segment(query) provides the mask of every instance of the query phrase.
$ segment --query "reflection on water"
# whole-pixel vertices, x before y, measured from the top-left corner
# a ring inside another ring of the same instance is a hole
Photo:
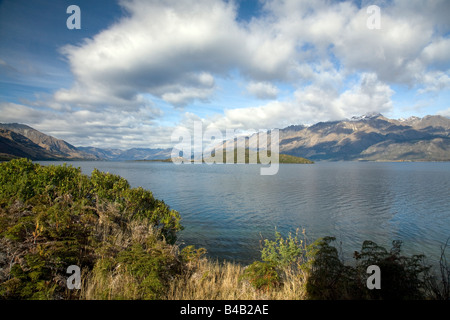
[[[95,168],[124,176],[133,187],[141,186],[151,190],[156,198],[162,199],[172,208],[180,212],[185,230],[180,233],[180,241],[207,248],[210,256],[219,259],[227,259],[247,263],[260,257],[260,238],[273,238],[275,228],[283,233],[294,232],[298,228],[304,228],[310,239],[328,235],[334,236],[341,242],[346,258],[351,259],[351,252],[359,250],[363,240],[372,240],[388,248],[393,240],[404,240],[404,253],[424,253],[431,260],[439,258],[440,248],[450,235],[450,163],[409,163],[327,162],[310,165],[283,164],[275,176],[260,176],[259,165],[175,165],[171,163],[145,162],[70,162],[73,166],[82,168],[84,173],[89,174]],[[41,162],[47,164],[56,162]]]

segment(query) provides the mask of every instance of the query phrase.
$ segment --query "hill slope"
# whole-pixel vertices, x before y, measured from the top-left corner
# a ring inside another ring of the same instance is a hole
[[[450,119],[439,116],[429,116],[422,118],[413,117],[405,120],[394,120],[386,118],[380,114],[376,114],[342,121],[321,122],[309,127],[290,127],[280,130],[280,152],[292,155],[301,156],[313,160],[366,160],[389,161],[450,161]]]
[[[48,160],[52,159],[57,160],[97,160],[99,158],[91,154],[89,154],[79,150],[72,145],[64,141],[45,134],[26,125],[14,123],[12,124],[0,124],[0,129],[4,129],[4,133],[3,137],[11,141],[15,141],[13,143],[3,140],[1,145],[5,158],[21,157],[23,156],[35,160]],[[12,135],[6,131],[15,133]],[[41,149],[36,148],[36,146],[40,147]]]
[[[414,117],[396,120],[387,118],[380,114],[369,114],[364,116],[338,121],[320,122],[310,126],[300,125],[292,126],[279,130],[279,148],[280,156],[287,155],[309,159],[313,161],[322,160],[336,161],[343,160],[400,161],[450,161],[450,119],[440,116],[427,116],[423,118]],[[25,157],[35,160],[63,159],[74,160],[78,159],[87,160],[163,160],[171,157],[172,149],[133,148],[128,150],[108,149],[89,147],[75,147],[64,141],[44,134],[28,126],[21,124],[0,124],[2,131],[0,138],[0,159],[9,159],[17,157]],[[252,150],[257,150],[257,134],[248,137],[239,137],[236,142],[236,148],[248,148]],[[288,159],[282,156],[280,162],[285,163],[298,160]],[[214,148],[225,147],[223,142]],[[270,136],[268,145],[270,149]]]
[[[9,130],[4,129],[0,129],[0,160],[8,160],[21,157],[28,158],[32,160],[51,160],[56,158],[46,150],[34,143],[29,139],[21,135]]]

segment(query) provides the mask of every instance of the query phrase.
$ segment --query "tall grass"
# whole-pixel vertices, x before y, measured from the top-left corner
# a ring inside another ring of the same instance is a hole
[[[392,248],[388,250],[371,241],[364,241],[360,252],[354,253],[355,265],[346,265],[333,245],[334,237],[325,237],[310,243],[304,231],[283,237],[279,232],[275,232],[275,239],[262,241],[261,260],[246,266],[231,262],[220,262],[205,258],[205,249],[188,246],[182,249],[176,243],[176,232],[182,229],[179,214],[142,188],[131,188],[123,178],[94,170],[91,177],[81,175],[81,170],[65,166],[53,166],[43,167],[26,160],[15,160],[0,164],[0,299],[120,299],[143,300],[149,299],[188,300],[272,300],[321,299],[450,299],[450,269],[445,251],[449,242],[442,248],[439,276],[432,275],[422,255],[404,256],[401,252],[401,242],[394,240]],[[369,290],[366,285],[367,269],[371,265],[378,265],[382,271],[382,290]],[[71,265],[81,266],[82,287],[80,291],[66,289],[67,269]]]
[[[277,233],[275,241],[265,240],[262,252],[262,261],[246,266],[234,262],[213,260],[205,257],[203,249],[182,250],[176,245],[168,244],[163,241],[153,242],[165,256],[169,256],[182,267],[176,272],[172,272],[165,282],[163,292],[159,295],[150,297],[165,300],[294,300],[317,299],[401,299],[419,291],[414,291],[408,286],[408,291],[401,296],[391,295],[379,297],[361,286],[357,268],[343,265],[337,256],[337,250],[330,245],[332,238],[327,238],[308,244],[296,235],[283,238]],[[94,300],[99,299],[120,299],[139,300],[149,298],[141,284],[142,279],[127,269],[127,265],[116,263],[111,267],[107,258],[99,260],[91,272],[86,276],[80,299]],[[151,239],[158,239],[158,233],[151,224],[131,223],[124,229],[108,229],[108,223],[100,225],[96,231],[104,237],[114,238],[112,245],[129,251],[132,243],[146,244]],[[411,258],[400,256],[400,252],[388,252],[372,243],[365,243],[360,255],[367,255],[385,264],[386,270],[404,263],[411,266]],[[448,281],[439,282],[437,278],[427,278],[434,280],[432,286],[422,287],[420,299],[448,299]],[[268,277],[267,268],[255,268],[261,266],[274,266],[277,274],[275,285],[256,286],[253,280]],[[421,275],[428,277],[421,269],[414,272],[414,277]],[[412,278],[414,283],[420,283],[419,279]],[[444,271],[448,278],[448,265]],[[395,277],[403,275],[395,273]],[[363,267],[362,274],[366,273]]]
[[[226,261],[221,262],[204,257],[205,252],[200,249],[194,250],[182,250],[176,245],[168,244],[158,239],[158,231],[153,228],[150,222],[143,220],[138,222],[132,221],[123,228],[119,228],[112,222],[118,213],[114,207],[108,207],[106,211],[100,210],[100,218],[96,230],[96,234],[103,239],[108,239],[108,247],[104,247],[104,257],[100,258],[92,270],[83,276],[83,283],[80,298],[88,300],[112,300],[116,299],[135,300],[145,299],[141,286],[140,279],[129,270],[127,265],[118,263],[111,265],[109,257],[113,254],[108,249],[113,248],[129,251],[133,244],[144,245],[151,242],[153,251],[157,247],[163,254],[180,263],[181,269],[176,273],[172,273],[166,284],[163,294],[156,298],[170,300],[297,300],[306,298],[306,286],[308,273],[300,268],[294,268],[286,266],[278,270],[282,281],[280,285],[269,290],[263,289],[256,289],[244,276],[245,272],[249,267],[238,263]]]
[[[98,248],[102,256],[98,258],[92,270],[85,274],[80,297],[86,300],[129,300],[158,299],[162,298],[158,291],[165,291],[168,282],[177,274],[174,270],[181,265],[178,246],[167,242],[161,238],[160,232],[147,218],[137,221],[133,220],[125,223],[120,227],[112,221],[118,217],[117,211],[113,206],[109,206],[108,211],[100,211],[100,223],[96,226],[95,234],[102,239],[108,239],[103,248]],[[124,253],[135,253],[131,259],[121,259]],[[163,275],[164,271],[159,273],[160,265],[169,272]]]
[[[262,299],[267,300],[291,300],[304,299],[306,294],[305,289],[306,277],[303,273],[286,270],[284,282],[280,287],[270,290],[258,290],[253,287],[248,280],[243,279],[244,271],[246,267],[234,262],[225,262],[211,261],[207,259],[202,259],[196,271],[189,275],[175,279],[170,285],[166,299],[171,300],[258,300]]]

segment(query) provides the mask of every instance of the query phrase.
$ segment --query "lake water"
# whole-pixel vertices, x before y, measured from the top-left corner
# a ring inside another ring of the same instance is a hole
[[[120,175],[128,180],[132,187],[141,186],[152,191],[155,197],[161,200],[180,213],[185,229],[179,235],[180,242],[206,248],[210,257],[248,263],[260,258],[260,241],[264,238],[274,239],[275,228],[283,234],[304,228],[309,239],[313,240],[323,236],[335,236],[342,245],[345,258],[350,262],[353,251],[360,250],[363,240],[371,240],[389,249],[393,240],[402,240],[405,254],[424,254],[433,265],[439,258],[441,247],[450,236],[450,163],[428,162],[420,163],[334,162],[320,162],[310,165],[281,164],[277,175],[260,176],[260,165],[214,165],[200,164],[178,165],[171,163],[148,162],[69,162],[76,167],[81,167],[83,173],[90,174],[94,168]],[[58,164],[61,162],[40,162],[44,164]]]

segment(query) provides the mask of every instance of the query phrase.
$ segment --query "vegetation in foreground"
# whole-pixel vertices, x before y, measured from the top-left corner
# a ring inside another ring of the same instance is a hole
[[[333,246],[334,238],[328,237],[309,243],[304,234],[290,234],[285,238],[277,232],[274,240],[265,239],[261,251],[261,259],[246,267],[236,263],[212,261],[205,257],[205,249],[189,246],[182,249],[176,244],[176,233],[182,229],[178,212],[172,210],[162,201],[155,199],[150,191],[139,188],[131,188],[126,180],[118,176],[93,170],[91,176],[83,175],[80,169],[69,166],[41,166],[24,159],[16,159],[0,164],[0,298],[6,299],[261,299],[449,299],[450,270],[445,259],[445,246],[442,252],[440,276],[433,275],[421,256],[406,257],[401,254],[401,242],[395,242],[389,251],[370,241],[364,242],[352,265],[346,265],[338,255],[338,250]],[[382,270],[382,290],[369,290],[366,285],[367,266],[377,264]],[[68,276],[66,268],[71,265],[81,266],[82,286],[80,290],[68,290],[66,282]]]

